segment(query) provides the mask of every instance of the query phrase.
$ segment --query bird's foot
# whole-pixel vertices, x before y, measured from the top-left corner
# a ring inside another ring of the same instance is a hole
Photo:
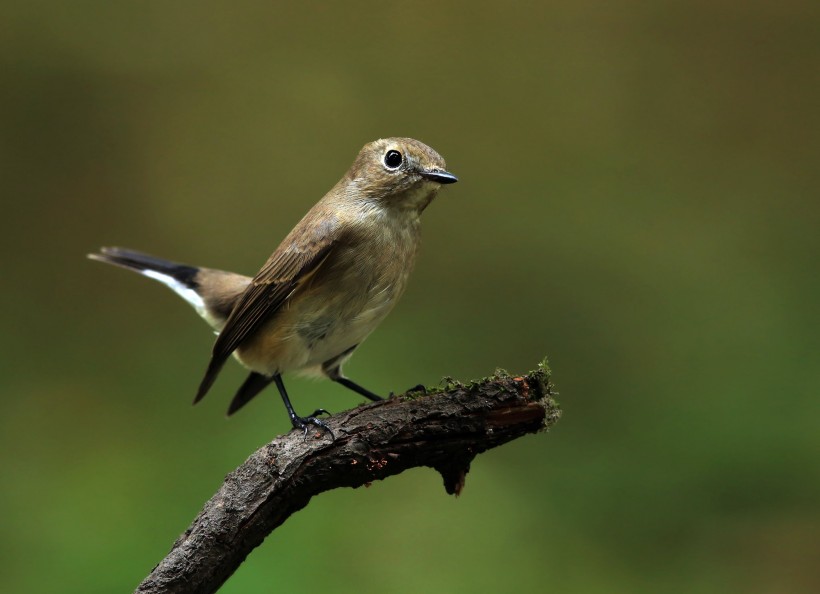
[[[335,440],[335,436],[329,426],[321,420],[316,418],[317,415],[326,414],[331,414],[323,409],[318,409],[310,415],[306,417],[301,417],[294,415],[291,417],[291,421],[294,428],[303,430],[303,438],[306,440],[310,425],[312,425],[329,433],[332,440]]]
[[[409,394],[413,392],[420,392],[427,395],[427,389],[423,384],[418,384],[404,391],[402,394]],[[390,391],[388,398],[392,398],[397,395]]]

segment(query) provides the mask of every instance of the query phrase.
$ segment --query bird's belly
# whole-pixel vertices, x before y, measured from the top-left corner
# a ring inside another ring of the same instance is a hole
[[[361,294],[339,290],[330,295],[323,293],[296,299],[274,317],[250,339],[235,351],[236,358],[245,366],[254,371],[267,375],[297,371],[309,374],[321,373],[321,365],[358,345],[372,332],[391,310],[403,290],[404,279],[397,286],[391,285]]]
[[[263,327],[237,349],[236,356],[242,364],[254,371],[268,375],[292,371],[321,372],[321,365],[339,356],[362,342],[388,314],[404,291],[408,277],[414,263],[417,246],[417,228],[407,227],[388,228],[378,243],[373,245],[360,243],[340,248],[305,285],[301,286]]]

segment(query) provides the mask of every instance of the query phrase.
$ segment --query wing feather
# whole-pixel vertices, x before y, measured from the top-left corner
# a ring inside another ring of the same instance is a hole
[[[286,305],[288,299],[298,287],[318,269],[330,254],[334,244],[333,234],[328,232],[327,226],[320,229],[325,233],[313,241],[306,242],[307,246],[296,247],[295,242],[285,241],[262,268],[239,299],[227,320],[214,345],[209,364],[193,403],[202,399],[214,382],[223,365],[230,356],[241,344],[255,333],[269,318]]]

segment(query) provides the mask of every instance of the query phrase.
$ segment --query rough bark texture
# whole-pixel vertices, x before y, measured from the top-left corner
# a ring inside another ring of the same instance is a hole
[[[306,506],[313,495],[339,487],[356,487],[420,466],[432,467],[441,473],[447,493],[459,495],[472,460],[477,454],[529,433],[546,429],[560,418],[560,409],[552,398],[548,369],[542,365],[538,370],[516,378],[499,371],[495,376],[467,385],[449,382],[444,389],[431,393],[414,392],[350,410],[325,419],[335,434],[335,440],[325,433],[311,432],[305,440],[300,432],[292,431],[259,449],[225,479],[223,485],[174,544],[170,552],[138,587],[137,593],[209,593],[217,591],[253,549],[262,543],[265,537],[292,514]]]

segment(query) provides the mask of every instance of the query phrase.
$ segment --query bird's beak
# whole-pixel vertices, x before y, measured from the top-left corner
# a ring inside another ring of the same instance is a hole
[[[444,170],[436,169],[428,169],[420,171],[420,175],[425,179],[436,182],[440,184],[451,184],[457,182],[458,178],[454,175]]]

